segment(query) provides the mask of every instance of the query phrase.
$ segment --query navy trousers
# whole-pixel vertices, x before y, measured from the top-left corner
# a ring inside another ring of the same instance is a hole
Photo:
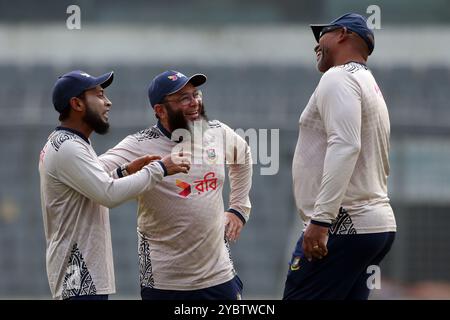
[[[328,255],[320,260],[314,259],[310,262],[305,258],[302,247],[303,233],[298,241],[290,263],[283,296],[283,300],[368,300],[370,289],[367,283],[368,278],[372,273],[368,272],[368,267],[372,265],[378,266],[390,249],[395,237],[395,231],[382,233],[339,235],[330,234],[328,242]]]
[[[241,281],[237,275],[234,278],[227,282],[211,287],[202,289],[185,291],[177,290],[165,290],[146,287],[141,288],[141,294],[142,300],[238,300],[241,298],[243,286]]]

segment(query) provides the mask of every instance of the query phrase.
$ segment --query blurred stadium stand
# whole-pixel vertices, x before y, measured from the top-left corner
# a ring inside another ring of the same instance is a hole
[[[0,198],[0,298],[50,298],[45,269],[45,244],[39,195],[38,156],[47,136],[57,124],[57,115],[51,105],[51,88],[57,76],[71,69],[82,69],[96,75],[113,69],[117,76],[113,85],[107,92],[113,103],[111,132],[106,136],[92,135],[94,147],[99,155],[129,134],[154,123],[154,118],[146,96],[146,87],[153,76],[165,69],[168,65],[127,61],[128,48],[124,48],[121,58],[114,62],[99,63],[98,59],[79,64],[32,63],[25,65],[2,61],[0,52],[0,111],[1,178]],[[301,222],[295,211],[291,185],[291,163],[298,132],[298,119],[320,77],[314,66],[314,58],[296,63],[277,63],[277,53],[274,49],[273,58],[267,63],[221,65],[220,59],[213,64],[183,63],[183,51],[171,66],[185,73],[202,72],[208,75],[208,82],[204,88],[205,102],[209,118],[218,119],[234,128],[255,128],[280,129],[280,172],[274,176],[260,176],[260,164],[255,165],[252,193],[253,213],[237,244],[232,246],[235,265],[244,283],[245,298],[281,298],[289,258],[298,236]],[[398,224],[398,233],[394,247],[382,265],[382,278],[407,285],[425,281],[449,282],[450,204],[450,89],[450,69],[448,61],[430,66],[424,61],[420,66],[405,59],[403,64],[384,66],[380,63],[372,68],[389,107],[392,127],[390,193]],[[179,1],[172,1],[172,10],[167,9],[166,1],[135,1],[123,11],[121,2],[98,1],[79,1],[86,23],[109,24],[115,22],[138,25],[143,31],[148,20],[163,27],[167,24],[192,25],[211,24],[220,29],[223,24],[242,25],[244,31],[256,24],[293,24],[330,19],[353,8],[366,8],[370,1],[343,1],[338,5],[332,1],[315,1],[308,5],[292,0],[274,1],[217,1],[195,1],[189,10]],[[111,210],[111,218],[118,298],[139,298],[136,227],[136,203],[130,202]],[[67,1],[52,2],[48,0],[36,2],[16,0],[13,7],[9,1],[0,0],[0,23],[22,31],[25,26],[54,23],[65,24]],[[380,0],[383,16],[389,24],[406,24],[422,10],[419,1],[411,2],[407,13],[399,14],[403,6]],[[430,1],[425,12],[419,19],[419,23],[448,23],[450,12],[446,1]],[[32,56],[35,43],[25,35],[28,50],[27,55]],[[5,38],[10,44],[14,45],[14,39]],[[419,43],[417,50],[427,51]],[[303,50],[312,52],[309,44]],[[382,291],[376,297],[387,297]],[[87,32],[87,37],[99,35]],[[364,9],[354,10],[364,13]]]
[[[65,17],[66,8],[70,5],[75,4],[85,9],[83,15],[86,22],[99,23],[151,24],[156,23],[175,25],[214,25],[233,24],[248,25],[274,23],[278,24],[311,22],[316,19],[328,19],[349,11],[365,13],[368,6],[375,4],[383,8],[383,21],[389,24],[433,24],[448,23],[450,19],[447,0],[431,0],[425,3],[419,0],[380,0],[376,1],[368,0],[315,0],[311,1],[285,0],[221,0],[217,1],[199,0],[194,0],[187,2],[183,0],[170,0],[170,7],[166,0],[134,0],[130,2],[123,0],[110,1],[106,0],[61,0],[57,1],[49,0],[34,1],[30,0],[15,0],[13,4],[8,0],[0,0],[0,21],[8,23],[40,23],[58,22]]]

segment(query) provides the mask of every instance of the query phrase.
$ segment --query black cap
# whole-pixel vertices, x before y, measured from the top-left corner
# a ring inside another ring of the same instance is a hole
[[[162,102],[165,96],[176,93],[183,88],[186,84],[191,83],[196,87],[201,85],[206,82],[207,78],[204,74],[195,74],[189,77],[177,71],[172,70],[168,70],[156,76],[151,82],[148,89],[148,94],[151,106],[153,107],[157,104]]]
[[[114,77],[113,71],[102,75],[98,77],[94,77],[80,70],[75,70],[60,76],[53,87],[53,92],[52,96],[53,104],[56,110],[61,113],[65,109],[69,107],[70,99],[78,96],[86,90],[92,89],[99,85],[106,89],[112,82]]]
[[[347,29],[356,33],[365,41],[369,49],[369,55],[373,52],[374,48],[374,34],[372,30],[367,26],[367,22],[366,18],[358,14],[354,13],[347,13],[327,24],[311,24],[310,26],[312,30],[316,40],[318,42],[325,28],[337,26],[346,27]]]

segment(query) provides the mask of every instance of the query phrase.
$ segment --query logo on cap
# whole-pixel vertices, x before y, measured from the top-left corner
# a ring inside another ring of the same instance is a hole
[[[79,74],[85,77],[89,78],[92,77],[88,74],[84,72],[83,72]]]
[[[174,75],[167,76],[169,77],[167,78],[173,81],[175,81],[179,79],[179,78],[186,77],[181,73],[179,72]]]

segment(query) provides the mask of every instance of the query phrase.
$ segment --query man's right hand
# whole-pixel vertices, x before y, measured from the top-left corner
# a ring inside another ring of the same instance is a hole
[[[159,156],[146,155],[138,158],[134,160],[127,165],[126,169],[129,175],[135,173],[140,170],[146,165],[154,161],[160,160],[162,158]]]
[[[164,156],[161,160],[166,168],[167,174],[167,175],[171,175],[182,172],[187,174],[190,168],[190,155],[186,154],[171,154]]]

